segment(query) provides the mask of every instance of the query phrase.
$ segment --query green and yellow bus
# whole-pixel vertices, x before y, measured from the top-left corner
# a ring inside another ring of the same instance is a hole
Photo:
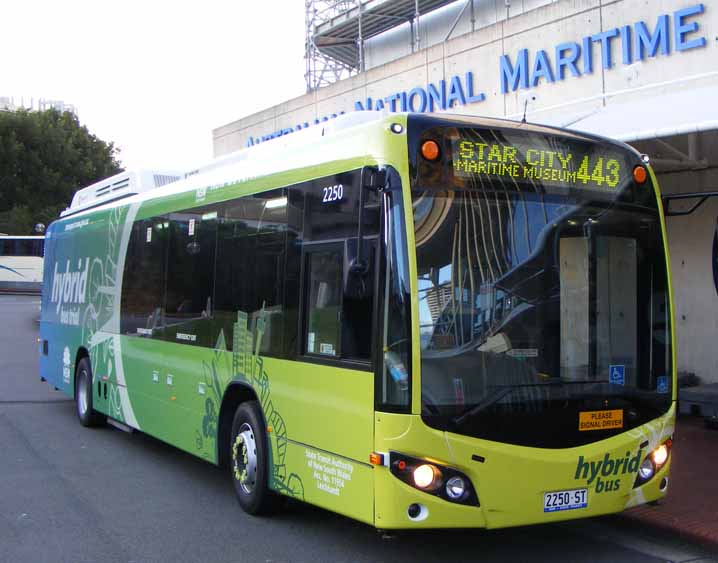
[[[516,526],[607,514],[661,498],[667,492],[676,397],[675,348],[666,230],[656,179],[646,159],[626,145],[570,131],[492,119],[365,112],[354,114],[237,152],[177,180],[169,174],[121,176],[79,193],[68,210],[47,230],[41,324],[40,376],[75,399],[80,422],[87,427],[105,422],[141,431],[229,470],[241,508],[252,514],[271,511],[283,495],[299,499],[383,529]]]

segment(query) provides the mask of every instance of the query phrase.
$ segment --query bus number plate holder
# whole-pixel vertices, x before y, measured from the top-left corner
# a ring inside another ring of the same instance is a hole
[[[548,492],[544,493],[544,512],[553,512],[567,510],[578,509],[587,507],[587,488],[579,489]]]

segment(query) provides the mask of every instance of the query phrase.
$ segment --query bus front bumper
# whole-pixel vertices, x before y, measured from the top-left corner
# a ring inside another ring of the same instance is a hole
[[[457,504],[404,482],[393,473],[389,461],[375,468],[375,527],[386,529],[417,528],[496,528],[553,522],[616,513],[631,507],[662,498],[667,493],[671,454],[650,479],[636,487],[638,468],[653,451],[672,437],[675,418],[675,404],[665,415],[640,427],[605,440],[583,446],[556,450],[508,445],[444,432],[427,427],[419,416],[376,413],[376,451],[398,453],[423,459],[438,466],[453,468],[467,476],[478,496],[478,505]],[[562,503],[573,494],[578,502]]]

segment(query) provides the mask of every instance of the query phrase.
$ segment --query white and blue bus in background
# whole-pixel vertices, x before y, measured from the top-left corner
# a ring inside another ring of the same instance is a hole
[[[0,235],[0,292],[17,292],[40,293],[43,275],[44,236],[18,236]]]

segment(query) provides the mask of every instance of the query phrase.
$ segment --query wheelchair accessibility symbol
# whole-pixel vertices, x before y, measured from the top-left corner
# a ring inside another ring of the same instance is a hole
[[[609,383],[617,385],[625,385],[625,365],[609,365]]]
[[[660,376],[656,378],[657,390],[658,393],[669,393],[669,380],[667,376]]]

